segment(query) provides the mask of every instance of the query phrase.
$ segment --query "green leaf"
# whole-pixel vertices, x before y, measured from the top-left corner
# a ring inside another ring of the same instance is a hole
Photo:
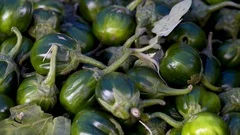
[[[60,116],[55,118],[51,115],[43,112],[40,107],[35,104],[24,104],[26,105],[21,105],[10,108],[11,116],[7,119],[4,120],[0,122],[0,134],[3,135],[69,135],[70,133],[70,127],[71,121],[66,118]]]
[[[164,16],[163,18],[158,21],[154,23],[154,27],[151,31],[157,35],[148,42],[151,44],[156,44],[158,41],[158,37],[167,36],[171,33],[174,28],[181,22],[183,16],[187,13],[191,6],[192,2],[192,0],[185,0],[181,2],[180,2],[174,6],[172,8],[169,14],[169,15]]]

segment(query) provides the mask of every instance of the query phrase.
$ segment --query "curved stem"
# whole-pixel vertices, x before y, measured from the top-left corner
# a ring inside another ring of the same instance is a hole
[[[51,48],[50,47],[51,51],[52,55],[51,53],[50,66],[50,68],[46,78],[45,77],[44,84],[48,86],[49,88],[54,86],[55,84],[56,68],[56,58],[57,54],[58,46],[53,44]]]
[[[156,112],[148,116],[150,118],[148,119],[157,118],[161,118],[162,119],[170,125],[175,128],[181,128],[184,124],[184,122],[182,121],[177,121],[172,118],[166,114],[161,112]]]
[[[23,55],[21,59],[20,59],[18,64],[21,66],[22,66],[23,62],[29,58],[30,58],[31,51],[29,51],[29,52]]]
[[[103,74],[106,74],[110,73],[114,71],[119,67],[120,67],[123,62],[124,64],[124,60],[125,62],[127,58],[128,60],[128,57],[132,54],[132,50],[131,49],[127,49],[124,53],[122,57],[121,57],[116,61],[112,64],[103,70]]]
[[[128,4],[127,7],[127,8],[132,11],[143,1],[141,0],[134,0],[134,1]]]
[[[9,55],[12,59],[16,59],[15,58],[22,44],[22,35],[20,31],[19,31],[17,27],[13,27],[12,26],[11,31],[14,32],[17,37],[17,41],[15,45],[12,49],[8,54],[8,57]]]
[[[213,85],[207,80],[205,76],[204,75],[201,79],[201,83],[207,88],[213,91],[218,92],[220,92],[224,89],[221,87],[217,87]]]
[[[88,56],[92,56],[93,55],[100,50],[100,49],[104,46],[100,43],[95,49],[89,52],[88,52],[85,54],[84,55]]]
[[[135,34],[126,41],[123,46],[123,52],[127,49],[131,47],[132,43],[143,34],[146,30],[145,28],[141,28],[137,30]]]
[[[208,9],[209,12],[213,12],[227,6],[238,8],[240,8],[240,4],[234,3],[236,2],[228,1],[223,1],[225,2],[221,2],[221,3],[209,6]]]
[[[213,56],[212,51],[212,42],[213,32],[209,32],[208,37],[208,39],[207,48],[202,52],[209,57],[212,57]]]
[[[163,83],[159,85],[157,91],[156,95],[157,94],[160,94],[162,96],[171,96],[184,95],[190,93],[192,91],[193,87],[192,85],[189,85],[187,88],[181,89],[172,88],[168,86]]]
[[[155,105],[164,105],[167,103],[163,100],[159,99],[150,99],[146,100],[142,100],[140,103],[139,108],[140,110],[146,107],[149,107]]]
[[[78,54],[78,60],[82,63],[89,64],[97,67],[101,69],[106,69],[104,68],[108,67],[99,61],[97,61],[97,60],[90,57],[86,56],[82,54]]]

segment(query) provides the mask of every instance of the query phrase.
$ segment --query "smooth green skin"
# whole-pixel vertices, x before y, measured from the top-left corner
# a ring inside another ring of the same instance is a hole
[[[28,0],[1,0],[0,3],[0,33],[2,33],[6,35],[10,35],[14,33],[11,32],[11,28],[14,26],[18,28],[18,30],[22,32],[26,30],[28,27],[31,21],[32,17],[32,9],[33,11],[32,3]]]
[[[205,32],[199,26],[192,22],[182,22],[171,32],[167,38],[167,42],[170,44],[179,43],[183,42],[191,46],[197,50],[200,51],[205,48],[207,44],[207,40]]]
[[[95,92],[95,88],[97,81],[94,77],[94,72],[90,70],[79,70],[69,76],[63,86],[60,92],[60,96],[59,99],[62,106],[68,111],[73,114],[77,114],[80,110],[82,110],[87,107],[89,107],[93,104],[95,100],[95,95],[94,97]]]
[[[226,1],[232,1],[230,0],[203,0],[205,1],[209,4],[212,5],[220,3]]]
[[[231,88],[240,87],[239,81],[240,79],[240,72],[237,70],[224,70],[221,75],[221,79],[220,83],[222,86],[233,87]]]
[[[74,117],[74,118],[72,122],[71,129],[71,135],[89,134],[90,135],[107,135],[111,133],[119,134],[119,130],[116,128],[115,124],[110,121],[110,119],[114,119],[101,111],[86,109],[81,111]]]
[[[195,85],[190,93],[185,95],[177,96],[175,99],[175,101],[176,107],[178,111],[185,119],[188,118],[197,113],[205,111],[214,113],[216,114],[220,112],[221,108],[221,103],[219,98],[218,95],[212,92],[208,91],[202,86]]]
[[[8,118],[10,115],[9,109],[14,106],[15,106],[15,104],[12,99],[5,95],[0,95],[0,121],[6,119],[4,118]]]
[[[29,36],[30,34],[33,38],[38,39],[45,35],[49,34],[50,33],[54,33],[58,31],[60,31],[60,23],[62,20],[60,15],[55,12],[51,10],[45,10],[41,8],[37,9],[36,8],[33,12],[33,19],[32,24],[28,30]]]
[[[53,44],[57,45],[59,48],[57,52],[56,71],[56,75],[60,75],[60,74],[66,67],[70,65],[71,62],[75,62],[76,66],[78,66],[78,63],[73,59],[69,53],[74,52],[72,51],[80,52],[80,48],[78,44],[75,40],[64,34],[58,33],[52,33],[54,34],[49,34],[36,41],[32,47],[30,57],[31,63],[33,67],[37,73],[43,75],[47,75],[47,74],[49,70],[50,63],[50,58],[46,58],[43,62],[43,60],[46,55],[48,51],[52,45]],[[77,67],[72,67],[72,69],[75,69]]]
[[[71,37],[77,40],[79,43],[81,47],[81,51],[82,53],[86,53],[96,48],[96,44],[95,43],[96,39],[93,33],[92,32],[91,27],[86,24],[81,24],[80,22],[76,22],[72,24],[74,25],[65,29],[67,30],[64,30],[64,34],[65,33]]]
[[[210,83],[213,85],[218,85],[219,78],[221,77],[221,64],[217,58],[213,56],[214,57],[210,57],[204,54],[200,54],[201,59],[203,64],[203,73],[206,78],[209,82]]]
[[[21,105],[29,103],[33,104],[35,103],[40,106],[44,111],[48,111],[52,109],[55,105],[57,100],[57,91],[50,95],[46,96],[47,94],[43,91],[41,89],[40,83],[46,78],[42,76],[32,76],[27,78],[26,78],[22,81],[17,90],[17,96],[16,101],[18,105]]]
[[[178,43],[170,46],[165,53],[163,59],[161,60],[159,68],[160,68],[160,73],[163,78],[170,86],[181,87],[185,87],[189,84],[193,84],[198,82],[200,80],[201,76],[200,74],[202,69],[202,63],[199,55],[197,51],[189,45],[182,43],[178,44]],[[193,79],[197,79],[194,81],[189,81]]]
[[[123,120],[127,120],[131,117],[130,114],[130,109],[133,108],[137,107],[138,104],[140,99],[140,93],[137,87],[133,81],[125,74],[118,72],[112,72],[101,77],[101,78],[98,82],[95,89],[95,95],[97,100],[101,106],[105,109],[110,112],[115,116]]]
[[[95,19],[98,13],[105,8],[113,4],[113,0],[79,0],[79,12],[84,19],[89,22],[92,23]]]
[[[141,96],[143,96],[147,98],[154,98],[154,99],[158,98],[162,98],[165,96],[171,96],[176,95],[189,93],[192,90],[184,90],[186,92],[180,92],[183,91],[182,89],[175,89],[168,86],[165,83],[159,76],[156,71],[151,68],[147,67],[134,67],[136,68],[131,68],[131,69],[127,71],[127,75],[135,82],[141,92]]]
[[[64,13],[64,5],[59,1],[51,0],[53,1],[45,0],[40,0],[39,2],[35,3],[34,4],[34,9],[41,9],[39,8],[46,10],[50,10],[55,12],[61,15]]]
[[[18,54],[17,54],[15,59],[18,64],[22,58],[25,54],[29,53],[33,45],[33,41],[29,38],[27,37],[23,37],[22,42],[22,44],[20,48],[19,49]],[[7,55],[15,45],[17,41],[17,38],[16,37],[12,37],[7,39],[1,44],[0,48],[0,52],[1,54],[5,54]]]
[[[111,46],[115,46],[122,45],[130,36],[134,34],[136,25],[134,18],[128,9],[124,7],[115,5],[113,5],[104,9],[97,15],[96,19],[93,23],[93,32],[94,34],[103,45]]]
[[[168,15],[170,11],[170,8],[168,6],[161,2],[155,2],[155,10],[158,15],[163,16]]]
[[[181,135],[228,135],[230,134],[228,126],[224,121],[222,118],[215,114],[208,112],[201,112],[195,115],[187,121],[184,125],[182,129]]]
[[[5,94],[11,97],[15,97],[15,95],[19,82],[19,75],[18,77],[19,72],[17,66],[13,60],[7,56],[3,55],[0,55],[0,68],[1,66],[0,74],[1,78],[0,79],[0,94]],[[4,77],[5,75],[5,79]]]
[[[239,135],[240,133],[240,123],[239,125],[240,121],[240,113],[238,112],[230,112],[232,113],[228,113],[223,116],[222,116],[225,121],[228,125],[230,129],[230,135]]]
[[[215,49],[214,53],[216,57],[220,62],[223,67],[226,68],[238,68],[240,65],[240,41],[239,39],[233,40],[234,39],[230,39],[225,41],[221,44]]]

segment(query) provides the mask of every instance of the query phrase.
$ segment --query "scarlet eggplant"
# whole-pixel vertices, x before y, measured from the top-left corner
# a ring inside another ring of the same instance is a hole
[[[17,93],[17,104],[25,104],[30,103],[39,105],[44,111],[48,111],[52,109],[55,105],[57,101],[57,98],[58,90],[55,84],[56,66],[56,57],[58,49],[58,46],[54,45],[53,45],[51,49],[51,54],[47,54],[51,56],[50,63],[49,72],[47,76],[45,77],[37,74],[34,76],[33,76],[26,78],[23,80],[18,88]]]
[[[120,124],[111,116],[101,111],[96,110],[92,109],[85,109],[81,111],[74,117],[71,127],[71,135],[87,134],[98,135],[123,135],[124,133],[122,129]]]
[[[200,51],[206,47],[207,43],[207,38],[205,33],[202,28],[195,24],[196,23],[190,22],[182,22],[174,29],[172,33],[171,32],[167,38],[167,42],[170,44],[185,42],[187,44],[191,46],[195,49],[199,51]]]
[[[56,65],[56,75],[64,75],[69,73],[77,68],[80,62],[84,63],[91,64],[100,68],[105,68],[105,65],[94,59],[84,55],[81,53],[81,49],[79,43],[75,40],[68,36],[62,33],[54,33],[44,36],[35,42],[33,47],[31,50],[30,60],[35,70],[38,74],[45,75],[48,73],[49,67],[49,59],[50,57],[46,54],[49,49],[53,44],[57,45],[59,49],[58,50]],[[42,60],[45,59],[44,61]]]
[[[13,26],[14,27],[18,28],[20,32],[21,32],[25,31],[28,27],[30,23],[32,18],[32,14],[33,6],[31,1],[27,0],[1,0],[0,5],[0,42],[7,38],[9,36],[13,34],[11,30]]]
[[[79,12],[84,19],[89,22],[92,23],[95,19],[98,13],[105,8],[111,5],[113,5],[113,0],[80,0],[79,3]]]
[[[15,106],[15,104],[12,99],[5,95],[1,95],[0,93],[0,121],[6,119],[4,118],[8,118],[10,116],[10,112],[9,109],[14,106]]]

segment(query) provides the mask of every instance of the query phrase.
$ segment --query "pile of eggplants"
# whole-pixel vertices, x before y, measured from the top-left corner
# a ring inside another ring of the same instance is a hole
[[[240,1],[234,0],[87,0],[0,0],[0,135],[9,135],[27,134],[36,135],[125,135],[240,135],[240,130],[240,8]]]

